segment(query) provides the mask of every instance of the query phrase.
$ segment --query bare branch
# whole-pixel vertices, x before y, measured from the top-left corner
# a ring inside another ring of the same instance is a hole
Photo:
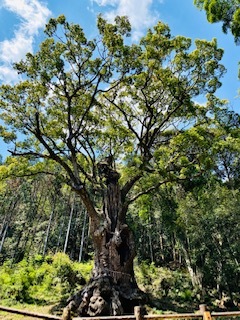
[[[121,190],[121,194],[123,201],[124,201],[128,193],[135,184],[135,183],[141,179],[142,175],[143,174],[139,174],[135,176],[126,183]]]
[[[123,108],[119,107],[114,101],[109,99],[106,95],[104,95],[105,99],[110,103],[114,105],[123,115],[125,120],[127,123],[129,130],[131,130],[131,131],[136,137],[138,141],[141,141],[141,139],[136,131],[133,127],[129,119],[128,118],[127,112],[124,111]]]
[[[151,187],[147,189],[142,191],[137,194],[132,198],[128,200],[128,205],[132,203],[136,200],[143,195],[148,194],[157,189],[162,185],[172,181],[173,180],[168,179],[163,181],[162,181]]]

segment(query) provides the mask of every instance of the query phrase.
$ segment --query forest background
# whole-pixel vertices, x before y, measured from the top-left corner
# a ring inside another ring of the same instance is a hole
[[[139,279],[145,289],[154,293],[157,298],[175,301],[175,308],[185,303],[199,303],[199,297],[204,295],[207,303],[217,306],[238,306],[239,300],[239,209],[239,144],[238,121],[234,115],[234,121],[224,124],[229,131],[218,144],[214,160],[215,164],[204,176],[193,181],[187,180],[181,183],[170,183],[162,186],[158,192],[138,199],[130,208],[127,218],[134,232],[138,257]],[[33,285],[42,284],[41,290],[57,286],[44,278],[44,269],[51,266],[66,265],[55,275],[61,286],[58,298],[73,289],[73,283],[68,283],[73,277],[74,270],[78,268],[62,255],[48,256],[59,251],[67,253],[73,261],[91,261],[92,250],[88,230],[88,218],[79,198],[73,195],[67,186],[61,186],[58,176],[37,176],[8,178],[1,182],[1,238],[0,249],[3,266],[1,276],[2,288],[11,287],[13,291],[7,294],[19,301],[30,301],[39,299],[32,293]],[[1,171],[3,176],[15,166],[22,160],[11,160],[10,165],[4,160]],[[85,264],[80,271],[87,279],[91,264]],[[34,264],[43,266],[42,273],[33,277]],[[81,286],[84,281],[80,276],[75,284]],[[16,265],[24,271],[15,275]]]

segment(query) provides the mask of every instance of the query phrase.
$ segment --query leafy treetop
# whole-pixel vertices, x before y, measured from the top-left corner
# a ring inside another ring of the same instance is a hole
[[[96,211],[88,191],[90,184],[96,192],[102,189],[103,178],[99,175],[98,163],[104,159],[121,170],[122,199],[127,205],[143,194],[155,189],[163,182],[178,178],[182,179],[202,172],[211,160],[210,148],[214,135],[212,129],[216,120],[216,114],[223,108],[225,103],[217,99],[214,94],[221,84],[219,80],[225,71],[220,62],[224,50],[217,48],[217,41],[196,40],[194,50],[191,40],[182,36],[172,37],[168,26],[159,21],[137,44],[129,44],[130,25],[126,17],[116,17],[114,24],[109,23],[100,16],[97,21],[99,36],[89,41],[80,26],[68,23],[63,15],[55,19],[51,19],[46,27],[46,37],[35,54],[28,53],[25,59],[15,64],[15,68],[22,76],[22,81],[14,85],[2,85],[0,89],[0,116],[5,124],[0,130],[3,139],[14,143],[14,148],[11,152],[15,156],[23,156],[34,162],[40,159],[40,165],[44,164],[43,159],[61,169],[62,177],[82,198],[91,216],[96,216]],[[206,94],[206,104],[201,105],[196,102],[197,98]]]

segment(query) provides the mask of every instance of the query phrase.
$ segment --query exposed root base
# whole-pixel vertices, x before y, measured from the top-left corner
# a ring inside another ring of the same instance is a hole
[[[105,276],[100,278],[91,280],[90,282],[83,290],[76,294],[68,300],[68,306],[64,310],[63,316],[63,320],[70,319],[71,312],[77,313],[78,316],[105,316],[112,315],[133,314],[134,310],[134,306],[141,305],[145,303],[146,296],[135,284],[128,282],[129,283],[119,284],[113,283],[113,278]]]

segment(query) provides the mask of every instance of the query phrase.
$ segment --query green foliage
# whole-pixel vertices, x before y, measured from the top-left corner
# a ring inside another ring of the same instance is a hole
[[[238,266],[239,244],[236,240],[240,231],[239,216],[240,195],[238,190],[233,190],[215,183],[215,189],[207,188],[197,192],[189,192],[186,196],[179,201],[178,214],[178,221],[182,234],[182,241],[185,245],[191,257],[191,264],[197,268],[200,268],[203,276],[203,285],[214,288],[220,285],[222,290],[226,292],[238,292],[239,284],[239,268]]]
[[[141,289],[150,294],[156,299],[158,299],[160,304],[161,304],[162,299],[167,299],[170,301],[181,304],[182,303],[187,303],[197,301],[197,296],[192,286],[191,280],[188,273],[184,269],[180,270],[171,270],[167,268],[161,267],[156,267],[154,263],[149,264],[143,261],[139,265],[135,266],[135,272],[138,283]]]
[[[137,195],[143,188],[145,193],[158,187],[160,181],[181,178],[199,173],[200,154],[206,145],[193,160],[181,156],[176,166],[172,170],[172,164],[181,150],[178,143],[170,143],[178,136],[182,137],[181,133],[191,128],[201,127],[203,131],[208,131],[210,125],[214,120],[214,110],[220,107],[220,101],[217,105],[209,103],[215,92],[221,85],[220,79],[226,70],[220,62],[224,51],[217,46],[217,41],[196,40],[193,47],[191,39],[181,36],[172,36],[169,27],[160,21],[137,43],[130,45],[127,38],[131,30],[130,24],[126,17],[116,17],[114,23],[109,23],[100,16],[97,23],[99,34],[97,38],[87,39],[82,28],[78,25],[67,22],[64,16],[50,20],[46,27],[46,38],[36,53],[26,55],[25,59],[15,64],[16,70],[23,75],[23,80],[15,85],[1,85],[0,117],[4,123],[1,127],[0,134],[8,141],[12,140],[15,146],[13,154],[37,161],[41,159],[39,167],[34,163],[35,169],[44,170],[43,159],[47,159],[50,163],[55,162],[63,180],[81,195],[93,215],[94,204],[87,191],[94,187],[95,192],[102,189],[101,182],[98,172],[98,162],[112,154],[117,168],[122,171],[121,183],[132,187],[124,189],[128,192],[133,190]],[[206,104],[201,106],[195,102],[200,95],[206,95]],[[12,172],[6,167],[2,167],[3,178]],[[23,141],[17,141],[18,132],[22,133]],[[52,174],[55,169],[49,165],[49,170]],[[191,169],[185,169],[190,163]],[[136,182],[128,184],[129,180]]]
[[[239,43],[240,39],[240,15],[239,0],[194,0],[194,2],[197,7],[206,11],[208,21],[212,23],[219,22],[223,23],[222,27],[225,34],[229,29],[234,37],[236,43]]]
[[[11,261],[6,261],[0,268],[0,298],[9,302],[10,304],[18,301],[31,303],[32,302],[55,302],[67,297],[76,290],[80,290],[85,281],[82,275],[82,269],[85,276],[89,277],[92,267],[92,263],[80,263],[72,262],[66,254],[58,253],[53,256],[47,256],[45,257],[38,255],[28,259],[24,259],[20,262],[16,264],[12,264]]]
[[[40,174],[27,177],[7,179],[2,181],[0,185],[0,219],[1,227],[0,231],[1,237],[0,260],[13,259],[16,263],[23,258],[37,254],[46,254],[63,250],[66,239],[68,214],[73,206],[74,208],[71,231],[66,249],[66,253],[70,253],[73,260],[78,260],[85,214],[78,197],[73,198],[69,189],[66,185],[62,185],[57,172],[55,176]],[[82,260],[88,259],[90,250],[87,238],[88,221],[86,219],[85,228],[85,236],[84,238]],[[17,164],[14,161],[9,163]]]

